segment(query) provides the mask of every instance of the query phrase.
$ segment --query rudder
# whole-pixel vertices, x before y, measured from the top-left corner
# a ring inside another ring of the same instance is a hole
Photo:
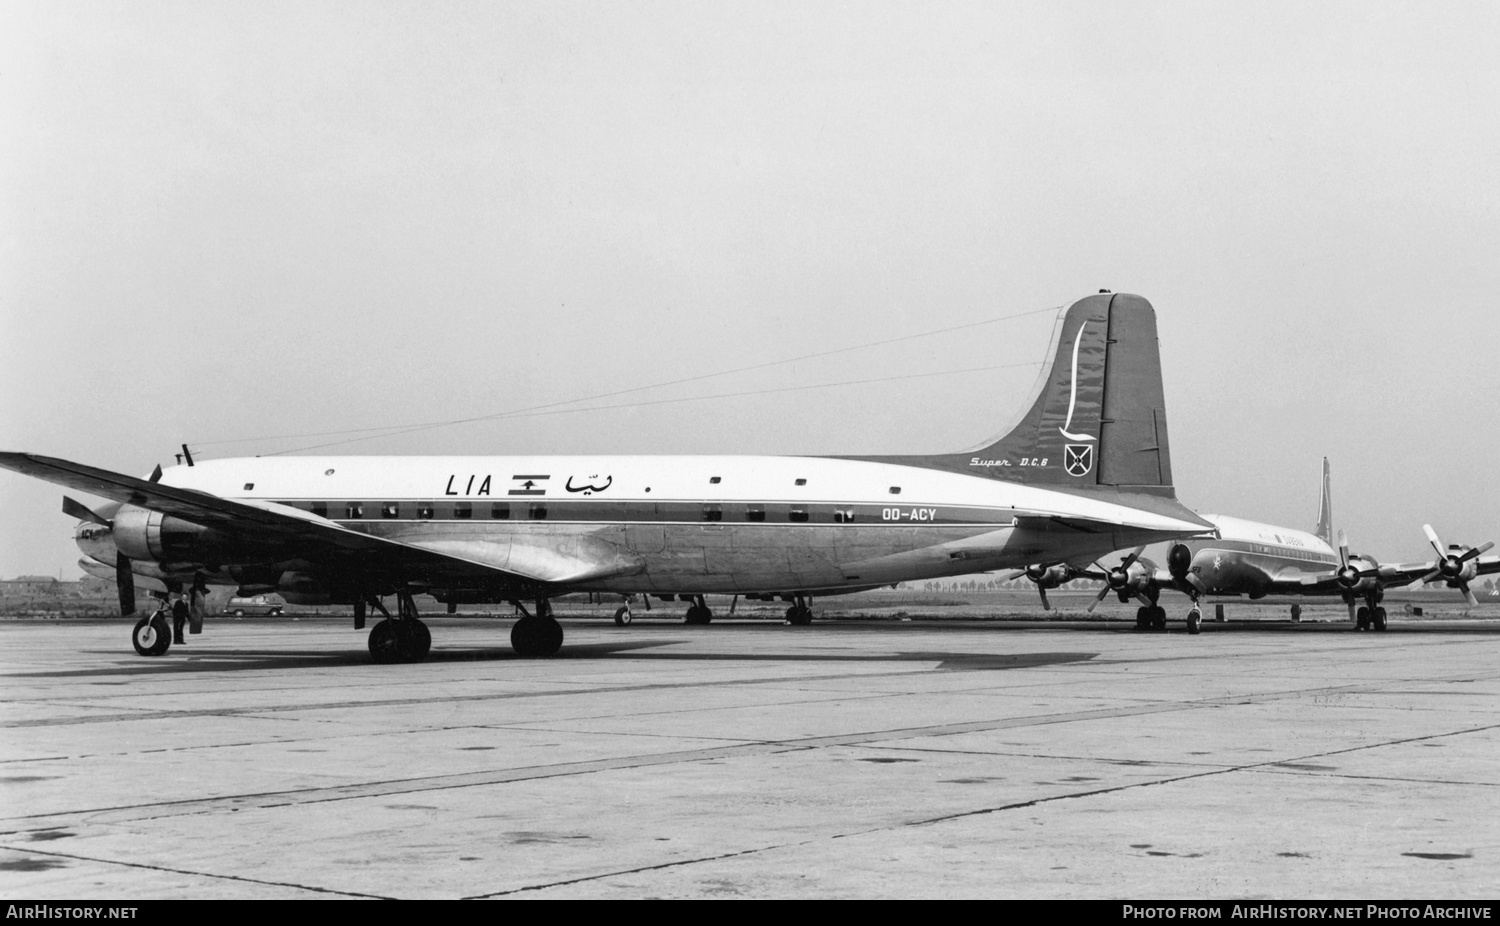
[[[1070,488],[1107,488],[1172,497],[1173,491],[1155,310],[1145,298],[1128,294],[1098,294],[1075,302],[1062,313],[1048,370],[1029,409],[1009,432],[983,447],[961,454],[879,458],[884,460],[1032,484]]]

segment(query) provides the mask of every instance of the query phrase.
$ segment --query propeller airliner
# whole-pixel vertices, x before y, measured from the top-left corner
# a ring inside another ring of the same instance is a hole
[[[1175,500],[1154,308],[1140,296],[1104,293],[1078,300],[1059,314],[1047,369],[1025,414],[1010,432],[972,452],[917,456],[293,456],[192,461],[139,478],[60,459],[24,453],[0,453],[0,466],[110,500],[94,508],[67,498],[63,510],[81,519],[77,540],[87,556],[115,571],[123,614],[134,613],[136,574],[200,602],[208,584],[233,585],[240,596],[277,592],[292,604],[351,604],[357,629],[372,611],[383,617],[369,632],[368,649],[376,662],[417,661],[427,656],[432,638],[412,599],[423,592],[445,603],[513,602],[523,615],[511,628],[510,643],[521,657],[556,654],[564,638],[548,599],[572,592],[669,595],[690,603],[688,622],[711,620],[704,594],[732,594],[788,600],[790,624],[808,623],[813,598],[908,581],[1050,562],[1088,561],[1125,547],[1199,535],[1215,527]],[[136,624],[134,644],[142,655],[161,655],[171,644],[165,623],[148,615]]]

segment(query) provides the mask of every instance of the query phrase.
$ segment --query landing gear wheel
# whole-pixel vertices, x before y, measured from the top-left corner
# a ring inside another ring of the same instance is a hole
[[[560,648],[564,636],[562,628],[555,619],[528,616],[523,618],[514,625],[511,632],[512,647],[518,655],[527,658],[543,658],[555,655]]]
[[[1290,614],[1292,622],[1300,622],[1301,619],[1302,609],[1299,604],[1293,604],[1290,609]]]
[[[376,664],[393,664],[403,661],[404,651],[402,636],[396,628],[396,622],[390,619],[385,619],[376,624],[369,634],[368,647],[373,660]]]
[[[706,625],[710,623],[712,618],[712,613],[710,609],[705,606],[695,605],[689,608],[685,616],[684,623],[692,625]]]
[[[1202,613],[1196,606],[1188,613],[1186,624],[1188,633],[1194,635],[1201,633]]]
[[[812,622],[812,615],[810,609],[803,607],[797,607],[795,606],[788,609],[786,613],[786,624],[794,626],[809,626]]]
[[[1372,611],[1371,625],[1371,629],[1380,632],[1386,631],[1387,627],[1387,611],[1382,607],[1377,607]]]
[[[1367,607],[1360,607],[1356,613],[1356,629],[1361,631],[1368,630],[1370,625],[1371,619],[1370,609]]]
[[[618,608],[614,615],[614,621],[617,626],[626,626],[630,625],[632,618],[631,610],[628,605]]]
[[[1154,605],[1149,608],[1152,629],[1159,631],[1165,631],[1167,627],[1166,613],[1164,608]]]
[[[171,643],[171,633],[164,619],[155,619],[152,615],[137,621],[132,634],[132,643],[138,655],[148,657],[160,656],[166,652]]]

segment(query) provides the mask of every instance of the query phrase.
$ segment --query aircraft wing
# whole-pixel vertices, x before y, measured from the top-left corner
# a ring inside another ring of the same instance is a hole
[[[299,509],[267,502],[228,499],[195,490],[166,485],[60,459],[22,453],[0,452],[0,466],[83,492],[142,507],[235,536],[280,541],[305,558],[348,566],[370,565],[398,569],[430,577],[478,577],[524,584],[566,584],[641,571],[641,564],[609,544],[583,536],[545,545],[516,539],[420,540],[405,542],[356,531]]]

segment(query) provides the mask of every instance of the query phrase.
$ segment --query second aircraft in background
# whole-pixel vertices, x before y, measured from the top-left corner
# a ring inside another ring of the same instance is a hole
[[[1193,604],[1186,617],[1188,632],[1198,633],[1202,624],[1201,597],[1247,597],[1253,600],[1269,595],[1342,597],[1356,629],[1385,630],[1387,615],[1381,604],[1386,588],[1439,580],[1461,591],[1471,606],[1478,604],[1467,584],[1479,575],[1500,572],[1500,556],[1482,557],[1494,544],[1488,541],[1477,547],[1444,546],[1430,525],[1423,526],[1437,557],[1424,563],[1381,565],[1372,557],[1349,553],[1346,537],[1339,531],[1339,547],[1333,548],[1329,464],[1324,458],[1319,520],[1314,533],[1214,514],[1199,515],[1215,525],[1218,537],[1174,542],[1168,550],[1166,570],[1141,556],[1144,546],[1127,554],[1118,565],[1108,569],[1096,563],[1085,567],[1064,563],[1034,565],[1010,578],[1024,575],[1037,585],[1044,607],[1050,607],[1045,591],[1081,577],[1105,582],[1090,611],[1113,591],[1122,603],[1135,599],[1142,604],[1137,613],[1138,629],[1166,629],[1166,611],[1158,603],[1161,590],[1171,588],[1189,596]],[[1293,605],[1294,617],[1301,607]]]

